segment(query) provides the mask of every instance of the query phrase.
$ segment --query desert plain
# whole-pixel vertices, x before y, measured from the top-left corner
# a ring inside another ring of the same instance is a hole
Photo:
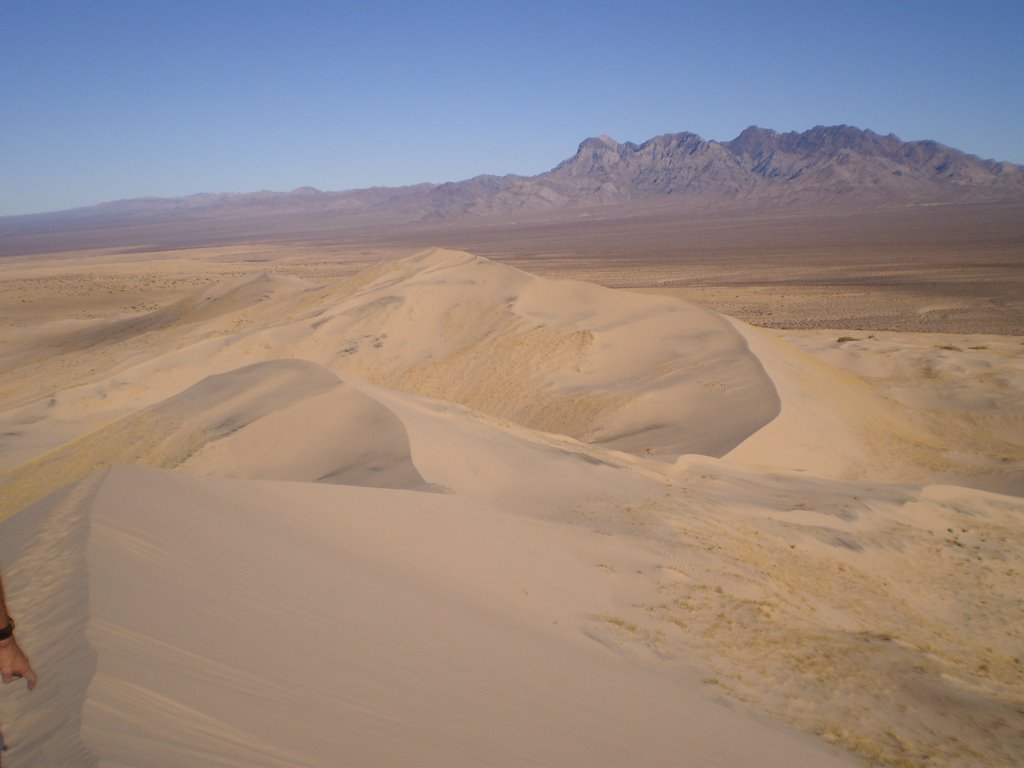
[[[19,635],[42,679],[36,691],[5,691],[0,710],[8,766],[73,765],[122,766],[542,766],[1010,766],[1024,762],[1024,279],[1017,229],[974,247],[942,232],[933,219],[931,251],[910,249],[893,219],[888,249],[870,254],[847,243],[798,252],[713,220],[691,234],[692,259],[670,259],[657,241],[629,253],[609,237],[560,239],[561,228],[416,232],[392,238],[91,249],[0,258],[0,561]],[[829,275],[841,249],[857,256]],[[629,242],[628,225],[608,227]]]

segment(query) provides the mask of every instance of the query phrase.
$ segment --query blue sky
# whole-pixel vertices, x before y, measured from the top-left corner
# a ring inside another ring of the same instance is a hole
[[[344,2],[233,0],[0,0],[0,215],[53,210],[127,197],[295,188],[304,185],[333,189],[455,180],[482,173],[538,173],[572,154],[582,138],[600,134],[637,142],[658,134],[686,130],[727,141],[751,123],[786,131],[842,122],[909,139],[930,138],[985,157],[1024,163],[1024,2],[800,1],[752,2],[530,2]]]

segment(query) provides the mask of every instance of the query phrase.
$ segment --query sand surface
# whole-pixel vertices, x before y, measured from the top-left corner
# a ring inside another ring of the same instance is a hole
[[[225,247],[217,258],[99,253],[79,259],[5,262],[0,287],[0,558],[12,614],[43,681],[34,693],[7,687],[0,698],[7,765],[565,765],[797,765],[1006,766],[1024,760],[1024,498],[1024,347],[1015,336],[758,329],[680,300],[539,277],[462,252],[366,253],[326,267],[301,250],[269,264]]]

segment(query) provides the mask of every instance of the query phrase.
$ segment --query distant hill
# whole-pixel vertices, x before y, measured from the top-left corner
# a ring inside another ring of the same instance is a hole
[[[781,206],[997,202],[1024,200],[1024,166],[985,160],[931,141],[907,141],[844,125],[783,133],[751,126],[730,142],[709,141],[693,133],[664,134],[640,143],[619,143],[605,136],[585,139],[575,154],[549,171],[531,177],[483,175],[457,182],[330,192],[305,187],[284,193],[202,194],[180,198],[141,198],[52,213],[0,218],[0,253],[30,252],[41,247],[41,239],[66,239],[69,247],[79,247],[84,238],[91,245],[180,241],[182,227],[196,236],[214,240],[330,231],[334,232],[457,221],[469,218],[553,215],[562,210],[653,204],[713,206],[730,203]]]

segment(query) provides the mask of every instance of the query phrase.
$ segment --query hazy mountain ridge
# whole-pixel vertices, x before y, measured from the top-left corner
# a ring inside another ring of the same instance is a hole
[[[932,141],[903,142],[898,137],[842,125],[785,133],[751,126],[730,142],[718,142],[687,132],[659,135],[639,144],[618,142],[604,135],[583,140],[574,154],[549,171],[531,177],[482,175],[458,182],[326,192],[305,186],[289,192],[208,193],[176,198],[138,198],[52,213],[0,217],[0,237],[37,236],[78,231],[192,222],[224,231],[236,226],[253,226],[252,235],[272,230],[341,229],[462,219],[466,217],[515,216],[569,209],[652,202],[710,205],[730,201],[792,205],[835,203],[907,204],[938,202],[1018,201],[1024,199],[1024,166],[982,159]]]

